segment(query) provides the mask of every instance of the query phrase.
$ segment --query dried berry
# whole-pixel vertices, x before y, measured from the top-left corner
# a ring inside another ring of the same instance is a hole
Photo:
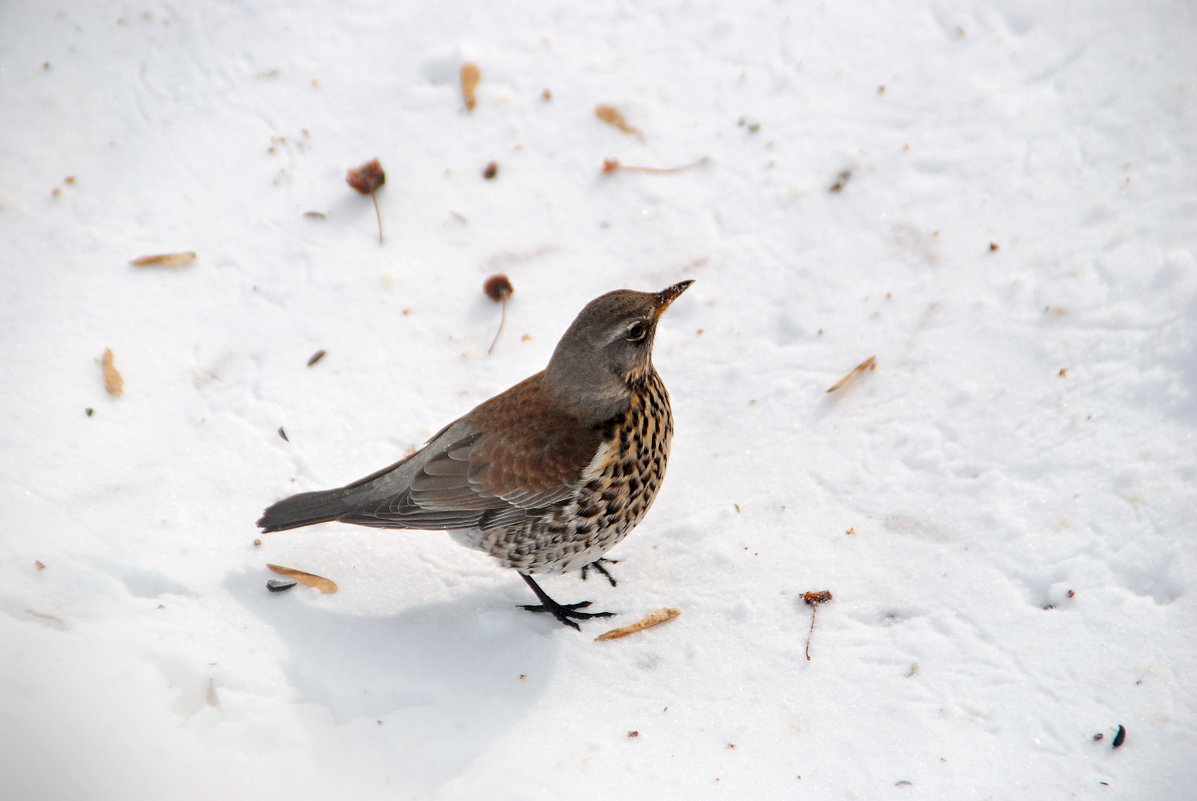
[[[348,169],[346,179],[347,183],[354,189],[360,193],[371,197],[375,208],[378,225],[380,245],[384,242],[380,210],[376,193],[378,189],[384,185],[386,180],[385,172],[378,159],[374,159],[355,169]]]
[[[499,327],[489,349],[487,354],[493,354],[493,350],[502,331],[505,323],[507,299],[513,294],[514,290],[510,281],[506,275],[501,273],[492,276],[485,281],[483,289],[485,294],[492,300],[501,304],[502,308]]]

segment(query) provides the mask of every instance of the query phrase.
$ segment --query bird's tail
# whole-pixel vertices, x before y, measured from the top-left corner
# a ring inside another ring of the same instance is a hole
[[[295,495],[277,502],[267,508],[257,523],[264,533],[286,530],[335,520],[350,510],[345,487],[331,490],[308,492]]]

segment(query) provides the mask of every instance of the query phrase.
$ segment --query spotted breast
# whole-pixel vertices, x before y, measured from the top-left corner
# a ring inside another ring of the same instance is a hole
[[[574,570],[595,561],[621,541],[646,515],[663,482],[673,431],[673,420],[668,393],[656,370],[651,369],[634,385],[629,405],[624,412],[598,426],[602,436],[596,455],[574,484],[574,493],[548,513],[516,529],[508,527],[478,531],[479,538],[470,543],[501,560],[505,565],[526,573],[556,573]]]

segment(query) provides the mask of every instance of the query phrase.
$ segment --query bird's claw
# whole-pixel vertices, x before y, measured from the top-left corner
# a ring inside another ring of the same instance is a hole
[[[522,609],[535,613],[548,613],[553,615],[558,621],[580,631],[580,627],[574,619],[583,620],[593,618],[614,616],[612,612],[582,612],[577,610],[590,606],[590,600],[571,604],[561,604],[554,602],[553,604],[519,605]]]
[[[580,576],[583,581],[588,580],[588,573],[591,568],[606,577],[612,587],[617,587],[617,582],[607,569],[601,564],[604,562],[611,564],[618,564],[619,560],[608,559],[601,557],[595,561],[582,566],[580,570]]]

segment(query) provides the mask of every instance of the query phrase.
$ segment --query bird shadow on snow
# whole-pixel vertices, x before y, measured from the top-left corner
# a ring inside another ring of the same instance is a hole
[[[295,702],[317,704],[328,709],[339,725],[359,719],[377,728],[379,742],[398,773],[436,785],[458,774],[530,709],[546,687],[557,660],[560,637],[545,633],[546,625],[536,625],[522,609],[495,609],[494,593],[471,593],[447,602],[413,606],[393,615],[365,616],[320,606],[292,593],[268,593],[257,570],[232,571],[224,583],[232,595],[274,629],[289,652],[282,667],[295,691]],[[453,748],[437,747],[452,742]]]

